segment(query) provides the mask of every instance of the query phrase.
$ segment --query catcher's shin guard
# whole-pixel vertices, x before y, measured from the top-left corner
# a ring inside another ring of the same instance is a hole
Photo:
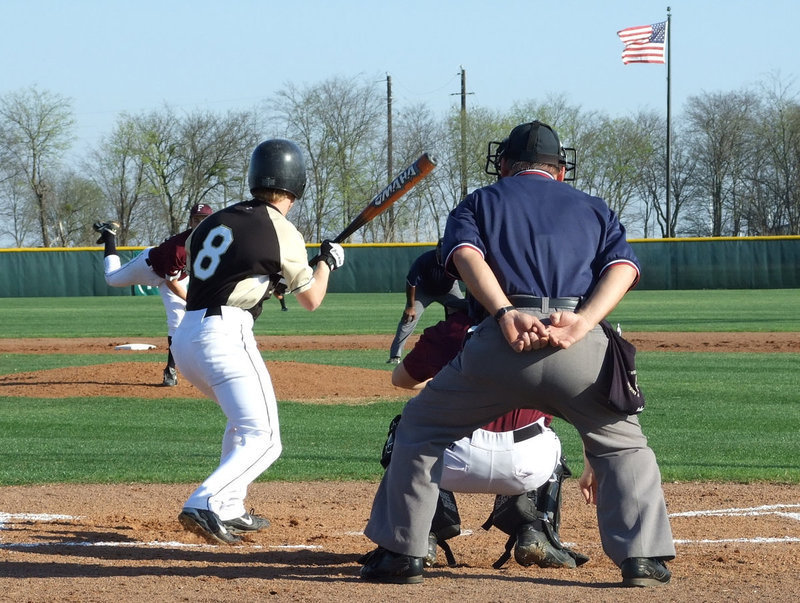
[[[500,569],[510,557],[513,547],[515,559],[523,566],[537,565],[541,567],[560,567],[573,568],[588,561],[588,557],[572,551],[561,544],[558,533],[560,522],[561,488],[564,478],[571,475],[563,457],[550,480],[537,489],[518,496],[497,496],[492,514],[482,527],[487,530],[493,525],[510,536],[504,552],[493,566]]]
[[[453,566],[457,563],[449,545],[446,541],[460,534],[460,517],[454,495],[451,491],[440,489],[436,511],[431,526],[429,537],[428,553],[423,561],[426,568],[434,565],[437,555],[437,544],[444,552],[448,565]]]
[[[386,441],[382,450],[380,462],[384,469],[388,468],[391,458],[395,437],[395,433],[398,424],[401,418],[401,415],[396,415],[391,421],[388,429]]]
[[[560,540],[559,533],[561,518],[562,486],[564,479],[571,477],[572,473],[566,463],[566,459],[562,456],[552,478],[539,489],[537,499],[537,509],[541,515],[541,524],[542,530],[553,547],[561,553],[556,555],[557,560],[564,560],[564,565],[555,565],[555,567],[577,567],[587,562],[590,558],[563,546]],[[572,561],[563,556],[568,555]]]

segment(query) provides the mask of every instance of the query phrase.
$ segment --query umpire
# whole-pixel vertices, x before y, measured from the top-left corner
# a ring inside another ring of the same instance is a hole
[[[609,341],[598,323],[610,313],[639,278],[639,263],[625,237],[625,230],[603,199],[587,195],[562,182],[571,166],[556,133],[546,124],[536,121],[516,126],[505,141],[490,143],[486,171],[501,176],[498,182],[470,193],[449,215],[442,249],[447,270],[460,278],[490,316],[481,322],[458,356],[437,374],[422,392],[406,404],[395,437],[393,457],[377,491],[365,533],[379,547],[362,558],[361,578],[377,582],[414,583],[422,581],[422,558],[426,555],[428,534],[436,506],[443,452],[447,445],[514,408],[533,408],[564,418],[578,430],[597,481],[597,519],[604,552],[621,568],[623,586],[657,586],[669,582],[671,574],[663,562],[674,558],[675,551],[656,459],[644,436],[636,415],[622,414],[609,408],[609,374],[603,363]]]

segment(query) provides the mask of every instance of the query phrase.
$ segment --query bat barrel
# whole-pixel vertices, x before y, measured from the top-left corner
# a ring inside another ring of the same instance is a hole
[[[436,166],[437,162],[436,157],[425,152],[414,162],[393,179],[382,191],[378,193],[344,230],[332,240],[337,243],[341,243],[356,231],[382,213],[429,174]]]

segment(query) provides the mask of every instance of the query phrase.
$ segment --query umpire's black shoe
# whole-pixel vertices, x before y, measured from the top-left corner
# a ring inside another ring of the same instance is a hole
[[[360,573],[361,578],[368,581],[375,582],[398,584],[414,584],[421,583],[423,579],[423,558],[406,555],[392,552],[382,547],[378,548],[360,558],[359,562],[363,564]]]
[[[184,528],[202,537],[213,544],[236,544],[241,542],[241,538],[229,531],[214,512],[202,509],[184,507],[178,518]]]
[[[660,586],[669,583],[671,577],[671,573],[663,562],[657,559],[649,558],[639,558],[633,557],[625,560],[621,565],[622,579],[623,586],[634,587],[647,587]]]
[[[534,564],[542,568],[567,568],[571,569],[576,567],[576,559],[565,550],[556,548],[550,541],[545,533],[534,528],[532,524],[523,524],[517,530],[517,541],[514,548],[514,558],[521,566],[528,567]]]
[[[238,534],[246,532],[256,532],[267,528],[271,525],[268,519],[252,514],[252,508],[250,513],[246,513],[239,517],[228,520],[221,520],[222,525],[229,531],[234,534]]]

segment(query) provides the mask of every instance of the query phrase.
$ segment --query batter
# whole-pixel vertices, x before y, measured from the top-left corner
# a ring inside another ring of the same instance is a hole
[[[252,330],[254,320],[260,315],[263,301],[269,297],[279,280],[307,311],[317,309],[325,296],[330,272],[344,263],[342,246],[325,240],[320,248],[321,261],[311,269],[302,235],[285,217],[295,201],[303,194],[307,178],[303,156],[297,144],[280,138],[263,142],[253,151],[247,180],[254,199],[231,205],[207,218],[192,234],[188,241],[190,283],[185,316],[172,339],[178,368],[189,381],[218,404],[227,418],[219,466],[188,498],[178,518],[185,528],[213,543],[233,544],[241,541],[241,534],[267,528],[268,520],[247,511],[244,503],[249,485],[277,459],[282,452],[276,399],[270,376],[261,357]]]

